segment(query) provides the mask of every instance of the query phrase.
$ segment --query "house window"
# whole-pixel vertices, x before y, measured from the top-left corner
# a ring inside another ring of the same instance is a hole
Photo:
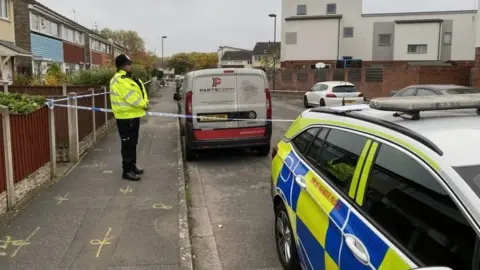
[[[285,35],[285,43],[288,45],[293,45],[297,44],[297,32],[286,32]]]
[[[307,5],[297,5],[297,15],[307,15]]]
[[[443,38],[443,44],[446,45],[451,45],[452,43],[452,33],[450,32],[445,32]]]
[[[379,34],[378,43],[379,46],[390,46],[391,44],[391,34]]]
[[[352,27],[344,27],[343,36],[345,38],[349,38],[354,37],[354,28]]]
[[[251,64],[250,65],[253,63],[251,62],[253,61],[249,60],[248,59],[247,64]]]
[[[0,0],[0,17],[3,18],[9,18],[9,0]]]
[[[31,25],[31,29],[33,30],[37,30],[38,32],[39,28],[39,19],[37,15],[31,13],[30,15]]]
[[[325,13],[330,14],[336,14],[336,4],[334,3],[330,4],[327,4],[327,12]]]
[[[411,54],[426,54],[427,52],[427,45],[425,44],[416,44],[412,45],[408,45],[408,53]]]
[[[40,32],[44,33],[45,34],[49,34],[51,33],[50,22],[44,18],[40,17],[39,19],[40,23]]]
[[[51,25],[51,31],[50,33],[52,36],[59,37],[58,26],[58,24],[56,23],[51,22],[50,27]]]
[[[81,33],[79,35],[79,44],[84,45],[84,35],[85,34]]]

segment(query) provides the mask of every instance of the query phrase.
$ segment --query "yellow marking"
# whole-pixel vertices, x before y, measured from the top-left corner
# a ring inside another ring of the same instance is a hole
[[[61,196],[60,195],[55,197],[54,199],[58,200],[57,201],[57,205],[61,204],[63,201],[67,201],[70,199],[66,198],[69,196],[69,193],[66,193],[63,197]]]
[[[1,247],[5,249],[8,247],[9,241],[13,246],[17,246],[17,247],[11,255],[10,257],[12,258],[16,256],[22,247],[30,244],[29,240],[37,233],[40,228],[41,227],[37,227],[25,240],[18,240],[10,241],[10,237],[7,237],[7,240],[2,242],[5,244]]]
[[[339,268],[337,264],[335,262],[325,250],[325,269],[328,270],[338,270]]]
[[[338,200],[334,194],[328,186],[324,184],[325,183],[310,170],[305,177],[307,184],[307,190],[313,198],[323,210],[327,214],[331,212],[334,208]]]
[[[368,140],[365,145],[363,150],[361,154],[353,176],[352,181],[349,192],[349,197],[353,199],[354,199],[360,176],[361,171],[365,161],[365,159],[367,155],[372,142],[371,140]]]
[[[401,258],[395,251],[390,248],[389,248],[379,268],[379,270],[406,270],[416,266],[410,265]]]
[[[120,192],[124,195],[127,195],[125,194],[130,193],[134,191],[128,186],[124,189],[120,188]]]
[[[358,192],[356,196],[356,201],[358,205],[362,206],[363,205],[365,190],[366,192],[367,186],[366,188],[368,178],[370,174],[370,172],[376,152],[378,147],[378,143],[374,142],[371,148],[371,150],[366,160],[363,171],[360,181],[358,189]]]
[[[108,237],[110,233],[112,228],[109,228],[103,240],[95,239],[91,240],[90,243],[90,244],[95,245],[99,245],[99,247],[96,254],[96,258],[98,258],[100,254],[103,247],[104,246],[102,245],[111,244],[110,240],[114,238],[114,236],[110,237]]]
[[[277,154],[281,159],[285,160],[285,159],[289,154],[290,153],[292,148],[290,144],[282,141],[278,144],[278,150]]]
[[[283,165],[283,161],[278,155],[276,156],[275,156],[272,162],[271,168],[271,172],[273,184],[274,187],[276,187],[277,181],[282,169]]]
[[[315,119],[305,118],[301,121],[295,121],[285,135],[286,138],[291,138],[297,134],[300,131],[306,127],[316,124],[322,125],[323,124],[327,124],[348,128],[359,131],[374,135],[388,140],[398,144],[402,146],[406,149],[416,154],[436,171],[440,171],[440,166],[428,156],[424,153],[413,146],[409,143],[396,137],[389,134],[372,129],[361,126],[340,121],[321,119]]]
[[[162,203],[156,203],[158,204],[154,204],[153,207],[155,209],[163,209],[168,210],[172,209],[172,206],[165,205]]]
[[[321,246],[325,248],[326,238],[327,232],[329,224],[329,216],[306,191],[301,191],[298,199],[297,210],[297,217],[301,220],[314,236]]]
[[[290,222],[291,228],[294,234],[295,238],[299,238],[297,237],[296,222],[296,215],[292,208],[286,204],[286,207],[288,215]]]

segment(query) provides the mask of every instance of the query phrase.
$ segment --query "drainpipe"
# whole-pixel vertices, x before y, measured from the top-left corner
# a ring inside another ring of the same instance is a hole
[[[438,48],[437,57],[437,61],[439,61],[441,60],[442,46],[443,45],[442,38],[443,22],[442,20],[440,23],[439,21],[439,33]]]

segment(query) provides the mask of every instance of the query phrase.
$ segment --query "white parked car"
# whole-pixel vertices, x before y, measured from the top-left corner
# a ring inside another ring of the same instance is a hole
[[[304,104],[305,108],[308,108],[316,106],[324,107],[327,106],[339,106],[353,104],[362,104],[364,101],[364,97],[362,93],[358,91],[354,84],[348,82],[336,81],[329,81],[325,82],[320,82],[314,85],[310,90],[305,93],[304,98]]]

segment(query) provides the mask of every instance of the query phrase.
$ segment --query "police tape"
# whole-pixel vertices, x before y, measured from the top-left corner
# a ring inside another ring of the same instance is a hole
[[[100,93],[84,95],[70,97],[58,99],[50,99],[47,101],[55,103],[56,102],[66,101],[70,100],[79,99],[90,97],[104,95],[111,93],[109,92],[104,92]]]
[[[221,118],[200,116],[196,116],[181,114],[168,113],[160,112],[154,112],[148,111],[145,115],[151,116],[164,117],[196,119],[213,119],[225,121],[237,121],[260,122],[293,122],[296,120],[284,119],[266,119],[234,118]],[[61,104],[57,104],[47,103],[47,105],[51,110],[53,107],[74,108],[84,110],[103,112],[112,113],[114,112],[110,109],[100,108],[95,107],[77,106]],[[211,123],[213,122],[208,122]]]

